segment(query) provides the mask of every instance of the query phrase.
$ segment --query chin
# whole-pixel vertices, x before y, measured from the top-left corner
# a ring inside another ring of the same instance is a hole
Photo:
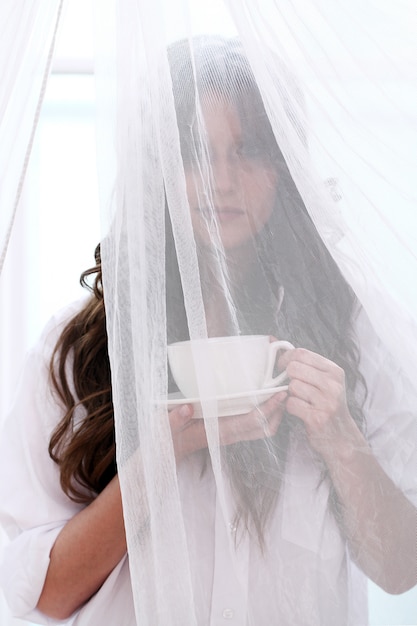
[[[231,235],[229,236],[222,236],[221,240],[225,251],[231,251],[244,249],[245,247],[250,246],[253,242],[253,234],[249,237],[239,237]]]
[[[257,234],[250,229],[239,229],[234,225],[226,227],[219,225],[218,230],[219,238],[225,251],[231,251],[237,249],[243,248],[254,243]],[[196,240],[202,243],[205,247],[209,248],[213,245],[214,237],[208,232],[206,228],[195,229]]]

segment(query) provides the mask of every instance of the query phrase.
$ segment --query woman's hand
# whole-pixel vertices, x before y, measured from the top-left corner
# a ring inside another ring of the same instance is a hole
[[[218,419],[220,445],[224,446],[243,441],[255,440],[273,436],[277,431],[281,421],[284,409],[284,404],[288,393],[282,391],[251,411],[247,414],[223,417]],[[184,404],[170,411],[169,417],[176,459],[177,463],[194,452],[207,447],[207,438],[203,419],[194,419],[193,414],[193,407],[189,404]]]
[[[349,411],[346,398],[345,377],[343,369],[325,357],[305,349],[297,348],[286,352],[279,358],[279,369],[286,369],[289,380],[288,397],[286,403],[287,412],[303,421],[310,444],[325,460],[329,453],[335,454],[335,447],[340,446],[346,449],[354,423]]]
[[[321,456],[326,464],[339,501],[343,522],[343,530],[349,542],[352,556],[367,575],[382,588],[390,593],[402,593],[417,584],[416,553],[417,510],[385,473],[350,414],[347,406],[344,371],[334,363],[319,355],[304,349],[294,349],[285,353],[279,360],[279,368],[286,368],[289,380],[289,386],[286,410],[303,421],[310,444]],[[394,528],[400,528],[400,533],[393,533]]]

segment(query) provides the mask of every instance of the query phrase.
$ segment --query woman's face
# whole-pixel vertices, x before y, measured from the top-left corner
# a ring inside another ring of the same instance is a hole
[[[245,144],[238,112],[234,106],[219,98],[206,103],[202,108],[204,118],[210,173],[206,176],[201,173],[201,161],[185,164],[186,185],[193,226],[196,237],[203,245],[208,245],[212,240],[211,233],[217,231],[225,250],[232,250],[245,245],[259,233],[270,218],[274,206],[278,179],[277,172],[253,146]]]

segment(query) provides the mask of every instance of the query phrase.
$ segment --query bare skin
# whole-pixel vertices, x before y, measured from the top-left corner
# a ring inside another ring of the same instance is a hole
[[[95,500],[67,523],[58,536],[50,554],[50,562],[43,589],[38,602],[37,608],[46,615],[58,619],[66,619],[71,615],[95,594],[111,572],[124,556],[127,550],[122,508],[121,493],[117,475]],[[281,391],[262,405],[262,415],[258,409],[246,415],[229,417],[220,420],[220,444],[226,445],[245,440],[254,440],[275,434],[281,421],[286,393]],[[186,457],[196,451],[207,447],[207,440],[203,420],[193,418],[193,405],[183,405],[172,410],[169,414],[175,456],[177,465]]]
[[[118,477],[115,477],[98,497],[88,506],[70,520],[60,532],[50,553],[50,562],[43,589],[38,602],[37,608],[48,616],[58,619],[66,619],[78,608],[84,604],[100,587],[113,569],[123,557],[126,551],[126,542]]]

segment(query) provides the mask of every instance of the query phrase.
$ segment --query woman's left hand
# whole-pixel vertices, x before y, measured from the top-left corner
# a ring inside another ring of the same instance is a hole
[[[289,381],[288,397],[286,401],[286,411],[303,421],[311,446],[326,459],[329,453],[333,454],[338,443],[345,447],[354,424],[347,405],[344,370],[328,359],[318,354],[302,348],[286,351],[279,359],[279,369],[286,369]]]
[[[402,593],[417,584],[416,555],[416,544],[417,512],[415,507],[385,473],[349,412],[346,397],[344,370],[333,362],[311,351],[299,348],[287,351],[279,360],[279,368],[286,368],[289,380],[288,396],[285,403],[286,411],[303,421],[310,444],[321,456],[328,468],[330,477],[340,502],[343,519],[343,530],[349,542],[352,556],[368,577],[389,593]],[[401,528],[401,533],[392,532],[396,528]]]

